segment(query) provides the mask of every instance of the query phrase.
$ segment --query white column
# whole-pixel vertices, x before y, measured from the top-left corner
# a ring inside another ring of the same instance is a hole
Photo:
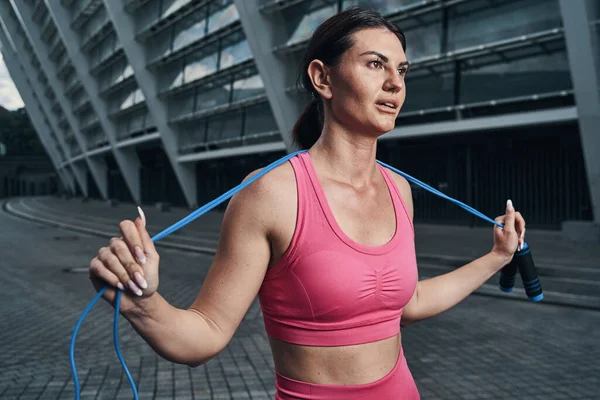
[[[76,32],[72,29],[68,12],[59,1],[45,1],[48,10],[56,25],[59,34],[67,51],[69,57],[85,90],[88,95],[93,109],[98,117],[103,130],[106,135],[117,164],[133,199],[137,204],[141,204],[140,173],[139,175],[140,165],[138,155],[133,147],[123,149],[116,147],[117,139],[117,130],[114,122],[108,118],[108,107],[99,95],[99,86],[97,81],[90,73],[91,66],[85,55],[80,50]],[[21,14],[26,23],[32,22],[32,11],[23,0],[12,0],[23,9]]]
[[[158,131],[166,154],[188,204],[192,209],[197,206],[197,194],[196,171],[193,163],[185,164],[177,162],[178,153],[176,131],[169,125],[167,107],[157,95],[157,83],[155,78],[146,67],[146,57],[142,45],[136,39],[135,23],[130,15],[124,8],[124,4],[120,1],[104,0],[104,4],[129,63],[134,72],[135,78],[146,99],[146,105]]]
[[[593,34],[591,22],[596,19],[597,11],[600,6],[596,0],[582,0],[576,1],[559,0],[565,32],[565,39],[571,75],[579,118],[579,128],[593,210],[595,224],[600,224],[600,107],[600,67],[598,59],[598,45],[594,46]]]
[[[19,39],[29,41],[40,64],[42,69],[46,75],[49,84],[54,93],[69,126],[81,151],[84,156],[84,160],[98,188],[101,195],[104,199],[108,199],[107,170],[105,161],[102,159],[92,159],[85,154],[87,148],[84,136],[79,130],[78,122],[74,114],[72,104],[67,100],[62,86],[56,77],[57,73],[56,68],[49,58],[47,46],[41,40],[41,27],[34,23],[28,24],[24,23],[20,14],[20,10],[12,3],[13,10],[19,19],[20,24],[27,37]],[[6,1],[0,1],[0,14],[6,23],[9,15],[11,4]],[[88,197],[87,186],[83,192]],[[81,173],[76,170],[76,174],[81,176]],[[15,32],[16,30],[9,28],[9,31]]]
[[[33,92],[18,64],[17,58],[10,46],[1,46],[3,59],[13,81],[25,105],[28,117],[31,122],[55,169],[60,179],[64,186],[73,192],[75,191],[72,180],[68,180],[61,170],[61,165],[64,160],[58,152],[50,135],[51,129],[46,123],[41,107],[35,99]],[[0,42],[5,43],[7,42],[4,32],[0,28]]]
[[[260,12],[260,0],[234,0],[237,8],[245,34],[252,52],[256,66],[261,76],[272,111],[288,153],[298,150],[292,142],[291,131],[302,111],[303,106],[298,95],[289,96],[285,91],[287,82],[286,76],[295,72],[296,66],[289,65],[276,56],[273,52],[275,38],[286,36],[284,21],[277,21],[275,15],[266,15]]]
[[[67,157],[69,152],[62,136],[62,133],[58,125],[58,121],[56,117],[51,111],[51,106],[44,94],[36,73],[30,62],[27,58],[20,42],[12,40],[7,25],[2,17],[0,13],[1,30],[0,28],[0,39],[5,45],[3,48],[4,60],[16,84],[20,82],[19,65],[23,67],[24,74],[29,77],[29,86],[32,92],[32,96],[35,94],[42,111],[46,116],[51,129],[54,132],[63,153]],[[84,172],[80,166],[70,165],[73,174],[82,192],[87,196],[87,180]],[[27,94],[21,91],[19,85],[18,87],[24,100]],[[72,186],[73,194],[76,187]]]

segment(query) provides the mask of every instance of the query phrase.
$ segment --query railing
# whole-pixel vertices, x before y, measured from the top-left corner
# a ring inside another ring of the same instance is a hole
[[[123,142],[120,147],[125,147],[133,144],[127,144],[133,139],[139,139],[134,142],[135,144],[144,143],[160,139],[160,135],[157,131],[155,125],[150,124],[150,125],[142,127],[139,129],[133,129],[126,132],[118,132],[117,139]]]
[[[52,29],[56,30],[55,27],[53,19],[52,19],[49,14],[48,16],[44,22],[43,21],[43,25],[41,28],[40,39],[42,39],[49,36]]]
[[[83,131],[89,131],[94,128],[100,126],[100,121],[98,117],[96,115],[96,117],[80,125],[80,130]]]
[[[414,18],[417,18],[421,15],[469,1],[475,0],[423,0],[423,1],[412,3],[389,13],[385,14],[386,19],[395,23]],[[308,45],[309,37],[292,43],[279,45],[273,48],[273,52],[287,53],[301,51]],[[301,3],[306,0],[287,0],[278,1],[276,0],[271,3],[268,3],[260,7],[269,12],[276,10],[280,10]]]
[[[78,10],[74,10],[75,14],[76,13],[72,21],[71,25],[73,29],[78,30],[97,10],[99,8],[103,5],[103,0],[91,0],[86,4],[82,6]]]
[[[62,42],[60,39],[57,34],[57,39],[54,40],[50,47],[49,52],[48,54],[50,59],[54,62],[56,62],[59,58],[61,54],[61,52],[64,52],[64,45],[63,47]]]
[[[100,42],[110,33],[112,29],[112,25],[111,20],[107,18],[105,22],[101,25],[91,34],[84,39],[81,48],[82,51],[86,52]]]
[[[64,78],[69,71],[69,69],[72,69],[73,67],[67,54],[65,56],[62,62],[58,65],[57,70],[57,77],[60,79],[64,79]]]
[[[260,12],[270,13],[276,11],[281,11],[289,7],[300,4],[308,0],[271,0],[264,2],[259,7]]]
[[[65,90],[65,95],[70,96],[77,88],[82,86],[82,85],[79,79],[75,78],[75,79]]]
[[[142,143],[145,143],[156,140],[160,140],[160,134],[156,131],[156,127],[151,124],[150,125],[141,130],[137,130],[125,132],[118,132],[117,135],[118,142],[116,145],[117,148],[121,148],[138,145]]]
[[[216,148],[225,148],[241,146],[245,146],[269,142],[279,141],[281,138],[279,131],[270,131],[261,133],[215,140],[203,142],[192,143],[185,145],[179,147],[179,154],[184,155],[213,150]]]
[[[139,8],[148,2],[150,0],[125,0],[125,3],[124,7],[126,11],[130,12],[130,13]]]
[[[126,108],[116,110],[109,113],[110,118],[117,118],[134,112],[142,109],[146,108],[146,103],[145,99],[142,100]]]
[[[252,97],[238,101],[225,104],[205,109],[194,111],[172,119],[170,122],[176,124],[204,118],[210,116],[214,116],[231,111],[237,110],[246,107],[266,102],[268,101],[266,94],[262,94],[257,96]]]
[[[135,81],[135,77],[133,74],[125,78],[117,81],[110,84],[105,88],[100,90],[99,95],[102,97],[106,97],[111,94],[116,92],[130,85],[134,85]]]
[[[250,59],[215,72],[193,81],[186,83],[182,85],[167,89],[159,93],[159,97],[166,98],[185,91],[194,87],[200,87],[209,83],[213,83],[214,81],[222,79],[228,76],[233,75],[247,69],[254,67],[255,63],[253,59]]]
[[[78,115],[84,112],[85,110],[90,109],[91,109],[92,106],[91,105],[90,99],[87,99],[75,105],[73,112],[77,115]]]
[[[528,111],[541,111],[547,109],[555,109],[574,105],[574,101],[573,90],[565,90],[561,91],[535,94],[530,95],[496,99],[485,101],[446,106],[402,112],[398,115],[398,122],[401,126],[405,126],[446,121],[457,121],[480,117],[496,116]]]
[[[151,23],[144,27],[137,33],[136,38],[141,41],[146,41],[149,37],[170,26],[189,15],[207,5],[211,0],[193,0],[184,5],[180,8],[161,18]]]
[[[46,11],[47,13],[46,5],[45,7],[44,1],[36,1],[34,7],[32,14],[32,20],[36,23],[40,23],[43,17],[43,12]]]
[[[94,64],[90,70],[91,75],[98,75],[102,71],[124,56],[124,51],[122,47],[118,48]]]
[[[199,49],[210,45],[225,37],[234,33],[239,33],[243,35],[243,30],[239,19],[215,31],[210,33],[196,41],[187,45],[168,54],[159,57],[153,60],[148,63],[148,68],[153,68],[179,59]]]
[[[505,62],[509,60],[509,51],[522,49],[526,47],[537,46],[542,46],[547,43],[560,40],[564,37],[563,28],[554,28],[554,29],[511,38],[452,51],[446,53],[423,57],[417,60],[411,61],[411,69],[418,71],[428,70],[435,73],[434,67],[461,61],[485,56],[494,55],[501,59],[499,60]],[[478,68],[483,65],[477,65]]]

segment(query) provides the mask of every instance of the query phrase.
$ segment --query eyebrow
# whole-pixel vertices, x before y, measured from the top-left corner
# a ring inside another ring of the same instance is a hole
[[[383,62],[384,60],[384,63],[388,63],[389,62],[389,58],[380,53],[376,51],[366,51],[368,52],[364,52],[359,56],[370,55],[375,55],[382,59]],[[404,61],[400,63],[399,66],[409,66],[409,62],[408,61]]]

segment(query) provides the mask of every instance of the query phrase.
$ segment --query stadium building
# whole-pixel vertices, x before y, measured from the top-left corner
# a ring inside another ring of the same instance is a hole
[[[593,0],[84,0],[4,0],[0,2],[0,41],[4,61],[23,99],[32,122],[55,167],[63,186],[75,195],[148,204],[164,202],[178,206],[198,207],[238,184],[249,172],[296,150],[289,133],[309,98],[295,87],[301,55],[314,28],[335,13],[356,4],[375,6],[406,33],[410,71],[407,78],[407,99],[393,130],[379,139],[378,158],[491,216],[502,214],[507,197],[525,214],[529,227],[560,229],[564,221],[600,222],[600,4]],[[415,219],[421,222],[464,224],[481,223],[456,205],[414,187]]]

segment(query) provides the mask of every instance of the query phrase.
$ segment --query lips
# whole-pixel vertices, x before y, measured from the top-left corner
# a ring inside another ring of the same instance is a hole
[[[388,99],[383,99],[379,100],[376,104],[379,106],[384,107],[390,110],[391,111],[396,111],[399,107],[399,101],[393,98],[386,98]]]
[[[394,115],[398,114],[397,113],[397,108],[393,106],[393,104],[386,105],[385,103],[377,103],[376,105],[378,109],[382,112]]]

